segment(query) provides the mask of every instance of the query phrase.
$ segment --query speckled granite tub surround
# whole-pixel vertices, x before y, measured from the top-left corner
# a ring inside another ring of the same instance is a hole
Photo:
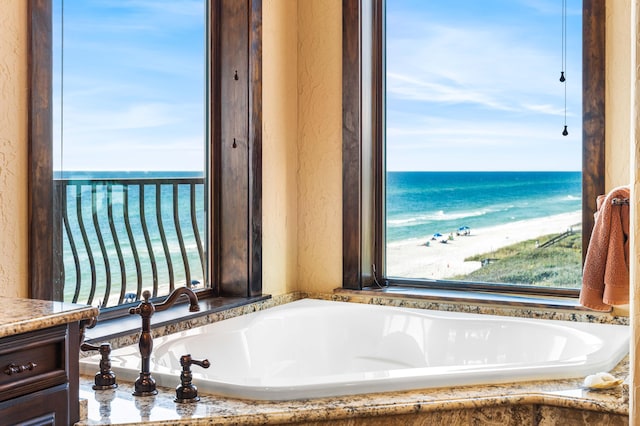
[[[480,424],[521,425],[562,425],[628,424],[628,396],[626,384],[609,391],[590,391],[582,388],[580,379],[434,389],[298,401],[271,402],[242,400],[201,394],[201,402],[194,404],[177,404],[173,401],[175,389],[160,388],[157,397],[137,398],[131,395],[131,384],[122,382],[116,391],[95,391],[91,389],[92,377],[81,377],[81,398],[88,398],[88,418],[79,425],[120,424],[138,424],[144,420],[151,424],[191,425],[236,424],[325,424],[340,425],[433,424],[464,425],[471,424],[472,419]],[[373,292],[354,292],[338,290],[332,294],[294,293],[276,297],[257,303],[206,316],[153,331],[158,336],[270,307],[306,297],[354,302],[503,315],[579,321],[627,324],[628,318],[588,312],[545,310],[483,304],[472,306],[461,303],[401,297]],[[624,359],[612,373],[623,378],[628,376],[628,359]],[[120,346],[137,342],[137,335],[116,339],[115,345]]]
[[[304,298],[309,298],[357,303],[361,303],[456,312],[462,312],[531,318],[629,325],[629,317],[613,316],[607,313],[588,311],[577,311],[570,309],[563,310],[538,308],[527,308],[486,303],[469,304],[467,303],[437,300],[382,293],[375,291],[355,291],[338,289],[333,294],[296,292],[275,296],[266,300],[214,313],[206,314],[195,318],[164,326],[152,328],[152,333],[154,337],[170,334],[241,315],[265,309]],[[138,343],[138,331],[127,335],[115,338],[109,340],[113,349]],[[88,340],[97,344],[100,339]],[[81,357],[93,355],[81,353]]]
[[[141,398],[132,397],[132,384],[122,382],[117,390],[92,391],[90,378],[82,378],[80,397],[88,399],[88,418],[79,425],[136,424],[147,422],[151,425],[202,425],[321,424],[343,425],[434,424],[459,425],[480,424],[519,425],[619,425],[628,424],[628,394],[623,386],[607,391],[590,391],[582,389],[580,379],[497,385],[428,389],[418,391],[360,395],[347,397],[281,402],[249,401],[201,394],[201,401],[194,404],[178,404],[173,401],[175,389],[159,388],[158,396]],[[629,360],[625,359],[612,373],[622,377],[627,374]]]
[[[410,297],[403,295],[402,291],[362,291],[338,289],[331,295],[321,294],[308,294],[307,297],[358,303],[363,303],[445,311],[473,313],[504,316],[583,322],[604,323],[624,325],[629,325],[629,318],[625,316],[615,316],[607,313],[592,311],[585,309],[578,310],[570,308],[565,309],[554,307],[529,307],[505,304],[498,304],[487,302],[446,300],[437,298],[414,295]]]

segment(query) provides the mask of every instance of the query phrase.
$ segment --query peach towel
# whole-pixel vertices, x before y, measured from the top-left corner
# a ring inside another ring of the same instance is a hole
[[[607,194],[598,196],[597,201],[597,209],[594,226],[585,258],[583,273],[583,281],[579,301],[583,306],[600,311],[609,311],[612,305],[629,304],[629,204],[615,205],[611,202],[615,198],[629,198],[630,190],[628,185],[614,189]]]

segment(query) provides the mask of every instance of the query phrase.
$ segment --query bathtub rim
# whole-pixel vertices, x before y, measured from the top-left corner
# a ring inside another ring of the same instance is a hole
[[[304,391],[311,395],[301,399],[332,397],[369,393],[361,391],[336,394],[335,390],[326,394],[321,390],[314,389],[315,383],[309,386],[299,385],[295,388],[291,386],[265,385],[229,383],[222,380],[217,380],[218,387],[214,390],[201,386],[206,392],[227,397],[246,399],[255,399],[269,401],[277,401],[299,399],[297,393]],[[406,382],[413,378],[417,370],[434,369],[439,367],[433,367],[402,369],[395,371],[397,381],[393,384],[386,386],[380,383],[387,377],[374,377],[363,382],[376,385],[374,393],[383,392],[408,391],[426,388],[458,386],[473,386],[510,383],[504,379],[505,371],[511,371],[515,368],[502,369],[503,373],[498,375],[493,379],[484,378],[477,382],[466,381],[460,384],[456,378],[473,370],[474,366],[458,371],[447,371],[447,383],[443,383],[439,386],[417,386],[409,387]],[[546,377],[542,379],[534,376],[538,369],[549,368],[548,364],[534,367],[528,366],[530,373],[512,382],[543,381],[580,378],[594,372],[591,366],[596,365],[599,371],[611,371],[628,353],[628,349],[619,351],[616,355],[617,362],[612,362],[605,359],[596,360],[588,367],[581,367],[578,361],[573,366],[575,373],[571,375],[564,373],[551,374],[547,372]],[[177,376],[169,374],[166,367],[155,366],[152,372],[159,386],[174,387]],[[528,318],[517,318],[505,316],[480,314],[482,317],[505,321],[514,321],[537,322],[545,320]],[[128,381],[134,381],[139,373],[130,370],[124,371],[116,366],[114,370],[118,376]],[[293,301],[306,303],[321,302],[342,302],[323,299],[304,298]],[[424,309],[401,306],[384,306],[387,308],[423,312]],[[352,390],[354,386],[352,377],[336,382]],[[81,373],[85,375],[90,374],[86,367],[90,358],[81,364]],[[460,312],[452,312],[466,317],[474,318],[479,314]],[[202,380],[202,376],[194,369],[194,384]],[[429,310],[438,316],[452,313],[447,311]],[[580,328],[591,326],[587,323],[576,322],[570,322]],[[268,309],[285,308],[293,302],[289,302]],[[565,363],[555,368],[562,369],[568,367]],[[563,322],[559,320],[552,320],[554,324]],[[353,373],[348,376],[361,375],[361,373]],[[362,378],[358,382],[363,383]],[[238,390],[242,393],[240,397]]]

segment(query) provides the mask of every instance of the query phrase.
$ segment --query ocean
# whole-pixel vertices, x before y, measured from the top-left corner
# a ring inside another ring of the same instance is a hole
[[[581,172],[388,172],[386,183],[387,242],[391,243],[413,239],[424,239],[436,233],[448,234],[463,226],[474,228],[488,227],[518,221],[577,211],[581,211]]]
[[[388,172],[386,182],[387,242],[391,244],[408,240],[425,240],[435,233],[448,234],[463,226],[478,228],[581,210],[581,172]],[[75,194],[67,196],[67,207],[71,232],[78,249],[82,288],[78,302],[95,304],[99,300],[111,299],[120,292],[121,273],[118,258],[118,245],[124,258],[127,292],[136,292],[136,272],[132,249],[128,242],[123,215],[123,193],[115,185],[112,195],[113,220],[119,242],[109,237],[109,222],[106,213],[108,202],[105,186],[98,186],[96,195],[98,210],[97,220],[105,236],[104,242],[111,269],[112,288],[110,295],[105,295],[105,270],[97,235],[92,230],[93,220],[90,202],[81,209],[84,223],[90,228],[87,236],[92,254],[96,258],[98,288],[93,300],[88,299],[91,276],[88,251],[81,246],[82,237],[76,214],[77,210]],[[191,279],[203,280],[203,267],[198,254],[195,236],[190,226],[190,208],[189,187],[185,185],[179,188],[177,202],[191,274]],[[161,214],[168,241],[177,287],[184,284],[186,276],[182,262],[179,241],[173,222],[173,195],[171,189],[163,189],[160,196]],[[55,175],[55,179],[106,179],[116,181],[123,179],[142,179],[201,178],[203,174],[196,172],[67,172]],[[139,207],[140,191],[132,188],[128,195],[131,225],[135,236],[135,246],[140,253],[144,289],[151,286],[151,265],[142,233]],[[160,286],[167,287],[169,276],[155,217],[156,194],[148,186],[145,192],[146,214],[158,270]],[[65,300],[70,302],[76,287],[76,268],[69,239],[63,238],[63,258],[65,270]],[[197,185],[196,218],[201,241],[205,242],[204,185]],[[84,186],[81,191],[83,203],[90,201],[91,193],[90,187]]]

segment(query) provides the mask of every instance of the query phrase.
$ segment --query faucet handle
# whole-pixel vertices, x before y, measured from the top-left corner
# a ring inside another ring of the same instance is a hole
[[[176,389],[176,395],[175,402],[183,403],[196,402],[200,399],[197,394],[197,387],[192,384],[192,373],[190,367],[195,364],[203,368],[210,368],[210,362],[206,359],[201,361],[192,359],[191,355],[188,354],[181,356],[180,361],[182,367],[182,371],[180,376],[181,384]]]
[[[153,314],[155,310],[153,304],[149,302],[151,295],[150,290],[145,290],[142,294],[143,300],[139,303],[137,307],[133,307],[129,309],[129,314],[138,314],[145,318],[150,318]]]
[[[100,371],[95,376],[93,390],[103,390],[116,388],[117,386],[115,373],[111,369],[111,359],[110,361],[111,345],[108,343],[102,343],[99,347],[88,343],[84,343],[79,347],[83,351],[99,351],[101,356],[100,367]]]
[[[181,356],[180,362],[182,367],[183,367],[183,371],[187,372],[190,371],[190,366],[194,364],[206,369],[210,367],[210,362],[206,359],[205,359],[201,361],[192,359],[191,355],[189,354]]]

